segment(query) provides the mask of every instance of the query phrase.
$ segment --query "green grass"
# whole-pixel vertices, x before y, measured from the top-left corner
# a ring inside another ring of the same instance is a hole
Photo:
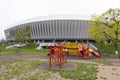
[[[47,55],[48,52],[49,54],[49,49],[43,49],[39,50],[31,49],[6,49],[8,50],[4,50],[0,52],[0,55],[9,55],[22,54],[34,54]]]
[[[23,52],[21,53],[26,54],[38,54],[47,55],[48,52],[49,54],[49,49],[43,49],[39,50],[31,49],[22,49]]]
[[[9,44],[1,44],[0,47],[0,49],[5,49],[5,47],[11,45]]]
[[[40,70],[36,73],[35,74],[28,77],[25,77],[25,76],[20,80],[42,80],[49,79],[51,75],[49,72],[50,71],[52,71],[54,75],[54,71],[56,74],[56,72],[60,72],[59,73],[63,78],[75,80],[96,80],[97,78],[97,73],[98,71],[97,64],[95,64],[98,63],[98,64],[102,64],[109,65],[106,60],[99,59],[94,61],[95,62],[97,63],[95,63],[84,63],[81,62],[77,63],[73,63],[75,64],[79,65],[78,66],[77,70],[68,70],[56,69],[58,70],[54,69],[42,69]],[[39,60],[22,60],[14,61],[16,60],[13,60],[9,61],[0,61],[0,80],[9,80],[16,76],[23,74],[25,74],[34,70],[38,67],[36,66],[38,66],[45,62],[43,62]]]
[[[98,70],[97,72],[97,66],[94,65],[96,64],[82,63],[78,63],[78,69],[76,70],[60,70],[62,69],[58,70],[52,70],[56,72],[56,71],[60,73],[60,75],[64,78],[69,78],[73,80],[95,80],[98,78],[96,77],[97,75]]]
[[[23,54],[34,54],[47,55],[48,52],[49,54],[49,49],[44,49],[38,50],[34,49],[36,48],[40,45],[36,44],[31,44],[27,46],[21,47],[23,48],[13,49],[7,49],[7,50],[4,48],[10,44],[3,44],[5,45],[0,45],[0,55],[13,55],[18,53]],[[102,51],[103,55],[118,56],[116,55],[115,55],[114,51],[115,52],[113,45],[107,44],[105,45],[104,43],[102,46]],[[101,45],[96,43],[97,44],[93,44],[99,49],[100,49]],[[120,53],[120,45],[118,49]]]
[[[33,70],[39,65],[43,63],[42,61],[36,60],[20,60],[22,61],[18,60],[20,61],[0,61],[0,80],[9,80],[14,77],[19,75],[24,74]]]
[[[0,51],[1,53],[4,49],[5,51],[6,46],[10,46],[10,44],[1,44],[0,47]]]
[[[49,70],[51,73],[51,70],[53,74],[57,72],[59,72],[59,73],[63,78],[75,80],[96,80],[97,78],[97,71],[98,73],[97,69],[97,65],[93,64],[85,63],[76,63],[74,64],[78,64],[78,69],[76,70],[64,70],[60,69],[58,70],[54,69],[50,69],[42,70],[37,73],[36,74],[26,78],[22,78],[22,80],[44,80],[49,78],[50,77]],[[57,80],[57,78],[55,79]]]
[[[45,80],[49,78],[50,76],[50,72],[49,74],[48,70],[39,70],[39,72],[34,75],[33,75],[29,77],[25,77],[20,80]]]
[[[1,48],[0,55],[8,55],[21,54],[34,54],[47,55],[49,53],[49,49],[44,49],[38,50],[34,49],[36,48],[40,45],[36,44],[30,44],[29,46],[25,46],[21,48],[13,49],[5,49],[6,46],[9,46],[7,45],[1,45],[0,48]]]

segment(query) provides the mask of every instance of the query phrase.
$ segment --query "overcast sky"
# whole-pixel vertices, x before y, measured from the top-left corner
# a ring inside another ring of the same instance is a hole
[[[4,30],[8,28],[8,26],[16,22],[18,22],[25,19],[37,17],[43,16],[60,15],[82,15],[89,16],[95,14],[99,15],[104,12],[110,8],[120,8],[120,0],[0,0],[0,39],[5,38],[4,34]]]

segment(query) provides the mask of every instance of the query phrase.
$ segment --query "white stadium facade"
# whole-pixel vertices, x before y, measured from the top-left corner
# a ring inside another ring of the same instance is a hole
[[[30,31],[31,37],[31,41],[43,41],[47,42],[56,41],[74,41],[79,40],[77,41],[84,40],[91,40],[91,36],[88,33],[88,31],[90,28],[91,27],[89,21],[90,21],[90,17],[86,16],[50,16],[46,17],[41,17],[33,18],[18,22],[7,27],[10,27],[4,31],[5,33],[5,34],[7,41],[14,41],[14,36],[17,31],[17,30],[21,29],[25,27],[25,25],[31,25],[31,29]]]

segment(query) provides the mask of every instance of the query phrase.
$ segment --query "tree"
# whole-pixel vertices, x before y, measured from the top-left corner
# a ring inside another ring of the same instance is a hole
[[[15,42],[19,43],[23,43],[25,40],[25,36],[23,31],[22,30],[18,30],[17,32],[16,30],[15,37]]]
[[[15,41],[19,43],[21,43],[25,42],[27,42],[25,43],[30,42],[31,38],[30,32],[31,26],[30,25],[26,25],[23,29],[18,29],[20,30],[16,31],[15,36]]]
[[[120,9],[110,9],[108,10],[102,14],[103,15],[93,17],[90,22],[91,26],[92,26],[90,30],[89,31],[89,32],[94,40],[98,41],[99,42],[108,41],[112,41],[113,44],[115,49],[115,53],[118,54],[118,46],[120,38]]]
[[[26,42],[30,43],[31,39],[30,31],[31,29],[31,25],[26,25],[24,29],[22,30],[24,30],[25,40]]]

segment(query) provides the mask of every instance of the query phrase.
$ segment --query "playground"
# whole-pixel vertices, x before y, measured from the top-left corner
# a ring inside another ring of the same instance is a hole
[[[3,80],[44,80],[111,80],[116,79],[114,80],[119,80],[120,76],[120,60],[118,57],[118,56],[113,57],[105,55],[104,55],[89,47],[90,44],[88,43],[85,45],[84,43],[78,44],[77,42],[75,43],[64,43],[60,44],[60,43],[53,45],[51,45],[49,50],[48,50],[47,54],[43,55],[37,54],[23,54],[17,55],[19,54],[5,55],[1,55],[0,58],[0,79]]]
[[[80,44],[79,45],[77,41],[76,43],[63,43],[59,44],[61,43],[58,44],[56,43],[52,45],[50,45],[50,50],[48,54],[49,58],[49,67],[53,66],[51,65],[53,64],[57,65],[61,68],[64,63],[67,63],[67,58],[70,56],[76,56],[76,58],[80,57],[80,55],[83,59],[87,59],[90,58],[94,56],[97,58],[102,58],[103,54],[102,56],[101,52],[97,52],[94,50],[90,48],[90,44],[91,43],[87,42],[87,46],[85,46],[83,42]]]
[[[69,58],[68,57],[68,62],[66,64],[62,65],[62,68],[57,67],[56,65],[52,65],[52,66],[50,69],[49,66],[48,60],[49,60],[48,56],[32,55],[22,55],[22,57],[18,56],[10,55],[12,56],[0,56],[0,71],[1,71],[0,75],[0,79],[5,80],[13,79],[26,80],[26,79],[33,80],[31,79],[40,80],[52,80],[50,79],[57,80],[74,80],[78,79],[102,80],[111,80],[116,79],[114,80],[119,80],[120,76],[120,63],[119,65],[120,60],[117,58],[113,58],[103,57],[102,59],[98,58],[88,59],[83,60],[85,59],[76,58],[76,55],[73,59]],[[88,74],[90,77],[87,78]],[[87,71],[87,75],[86,72],[83,71]],[[9,75],[6,77],[4,76]],[[12,71],[10,70],[13,69]],[[72,74],[71,72],[72,70]],[[74,59],[75,58],[77,59]],[[91,67],[88,67],[89,66]],[[21,72],[22,71],[24,72]]]

